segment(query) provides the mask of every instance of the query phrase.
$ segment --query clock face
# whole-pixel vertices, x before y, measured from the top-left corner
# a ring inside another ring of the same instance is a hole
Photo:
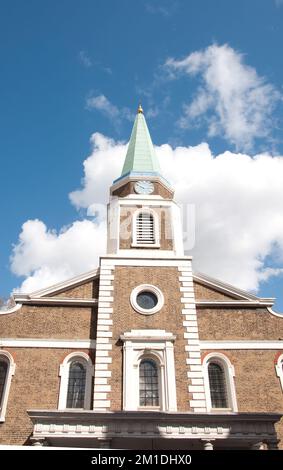
[[[136,193],[141,194],[151,194],[154,190],[154,184],[150,181],[144,180],[146,181],[137,181],[135,184],[134,188]]]

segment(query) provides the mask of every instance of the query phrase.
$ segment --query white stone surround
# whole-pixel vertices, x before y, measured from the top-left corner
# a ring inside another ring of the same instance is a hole
[[[190,260],[188,260],[185,267],[184,265],[178,267],[181,297],[181,301],[183,305],[182,311],[183,319],[183,325],[185,330],[184,337],[187,341],[186,349],[187,355],[186,364],[187,362],[187,375],[190,383],[188,386],[188,392],[192,394],[192,400],[190,400],[190,408],[196,413],[206,412],[207,407],[206,402],[206,398],[204,384],[203,369],[201,363],[201,353],[198,329],[196,309],[194,293],[192,269]]]
[[[176,387],[174,353],[174,342],[176,337],[171,333],[164,330],[148,330],[132,330],[123,334],[120,337],[124,344],[123,349],[123,410],[127,411],[132,410],[144,409],[139,407],[139,368],[140,360],[144,357],[150,357],[158,364],[159,374],[159,394],[160,402],[158,408],[160,411],[177,412]]]
[[[111,375],[110,367],[112,360],[111,356],[112,344],[112,331],[113,295],[113,288],[114,272],[115,266],[107,264],[106,266],[103,258],[101,262],[98,304],[97,325],[96,350],[94,381],[93,409],[100,411],[107,411],[110,407],[109,393],[111,392],[111,386],[109,382]]]

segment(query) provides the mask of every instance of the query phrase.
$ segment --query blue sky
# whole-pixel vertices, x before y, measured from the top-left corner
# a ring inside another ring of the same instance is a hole
[[[107,156],[125,150],[123,146],[129,137],[137,104],[141,99],[154,143],[159,146],[161,158],[166,149],[162,145],[167,143],[175,156],[179,158],[174,150],[178,146],[195,148],[194,154],[183,152],[188,157],[184,165],[183,183],[189,184],[180,199],[186,194],[200,209],[196,233],[199,244],[193,255],[202,259],[200,266],[202,270],[235,281],[223,261],[222,270],[212,269],[223,256],[240,278],[239,266],[244,264],[246,259],[250,269],[239,283],[240,287],[257,288],[258,295],[278,297],[277,308],[283,310],[283,243],[280,237],[283,178],[282,165],[273,158],[283,155],[282,121],[283,45],[283,0],[192,0],[188,1],[72,0],[31,0],[27,2],[2,0],[0,13],[1,102],[0,123],[0,149],[2,173],[0,192],[2,221],[0,233],[0,295],[5,297],[28,278],[37,278],[38,282],[58,280],[68,274],[72,275],[91,267],[83,259],[90,257],[79,251],[75,265],[67,266],[67,256],[59,261],[66,267],[63,271],[53,262],[50,247],[44,251],[50,239],[61,253],[72,240],[79,244],[79,230],[86,230],[91,254],[93,237],[102,236],[103,228],[95,232],[89,207],[97,201],[85,197],[89,178],[103,201],[104,196],[96,174],[92,180],[82,163],[87,159],[94,172],[101,164],[104,187],[112,175]],[[207,152],[201,143],[209,145],[206,172],[214,157],[212,171],[199,184],[200,168],[190,163],[198,153]],[[211,252],[199,255],[209,243],[211,232],[227,234],[218,244],[227,246],[227,250]],[[227,81],[236,80],[232,91],[222,79],[226,70],[231,71]],[[95,138],[89,143],[93,132],[112,140],[103,144]],[[232,184],[226,174],[230,167],[235,176]],[[222,204],[221,197],[226,202],[231,198],[231,210]],[[264,160],[257,160],[262,151],[269,157]],[[94,240],[95,252],[101,248],[100,242]],[[69,195],[79,189],[79,199]],[[248,171],[255,157],[255,171]],[[225,175],[225,184],[216,176],[220,174]],[[264,218],[258,220],[256,213],[264,212]],[[235,210],[239,218],[229,219]],[[214,158],[228,151],[225,158]],[[207,209],[211,216],[205,216],[204,205]],[[208,208],[205,197],[212,201]],[[236,157],[240,153],[249,157]]]

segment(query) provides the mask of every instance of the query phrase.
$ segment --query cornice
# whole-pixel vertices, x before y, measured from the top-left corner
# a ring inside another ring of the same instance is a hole
[[[51,294],[59,293],[69,287],[75,287],[87,281],[95,278],[99,276],[99,268],[95,269],[87,272],[55,284],[46,288],[35,291],[29,294],[31,296],[36,298]],[[14,298],[15,296],[18,294],[14,294]]]
[[[216,290],[221,293],[229,295],[235,298],[235,300],[242,300],[259,302],[262,304],[268,305],[270,306],[274,304],[274,298],[261,298],[255,295],[224,282],[214,278],[202,273],[194,272],[193,277],[194,281],[199,283],[205,286],[210,287]]]
[[[229,307],[234,308],[241,307],[248,308],[252,308],[269,307],[273,305],[273,302],[265,299],[260,299],[257,301],[252,301],[237,300],[233,301],[209,300],[198,300],[196,299],[195,303],[197,307],[201,307],[205,308],[207,307],[212,308],[225,307],[225,308]]]
[[[124,176],[122,176],[115,180],[112,185],[110,189],[111,193],[130,182],[142,180],[149,180],[154,182],[158,182],[162,186],[168,191],[174,195],[174,191],[172,187],[168,181],[164,178],[163,177],[156,174],[147,174],[149,175],[143,174],[136,174],[132,173]]]
[[[133,433],[136,438],[154,438],[158,435],[169,439],[218,439],[247,440],[266,441],[277,437],[274,425],[282,417],[282,413],[224,413],[220,414],[208,413],[180,413],[176,412],[168,413],[155,411],[151,412],[144,411],[140,412],[133,411],[115,412],[100,412],[96,410],[83,411],[67,410],[63,411],[53,410],[28,410],[27,412],[34,425],[32,439],[65,438],[113,438],[117,437],[128,438],[133,437]]]
[[[96,345],[96,341],[88,339],[59,339],[29,338],[0,338],[0,347],[17,348],[49,348],[61,349],[59,348],[68,349],[95,349]]]
[[[94,306],[98,304],[98,299],[83,299],[79,298],[73,299],[74,298],[46,297],[43,298],[39,297],[31,297],[28,295],[20,294],[16,294],[14,297],[16,302],[22,304],[41,305],[63,305],[78,306],[85,307]]]
[[[200,349],[203,350],[283,350],[283,341],[281,340],[221,340],[217,341],[209,340],[200,340]]]

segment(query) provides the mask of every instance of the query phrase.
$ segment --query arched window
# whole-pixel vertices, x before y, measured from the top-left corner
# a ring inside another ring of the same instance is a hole
[[[140,362],[139,373],[139,394],[140,406],[147,407],[159,407],[159,379],[158,368],[155,362],[151,359],[144,359]]]
[[[143,209],[136,212],[133,217],[133,246],[140,246],[159,247],[159,238],[158,221],[158,217],[156,213],[148,209]]]
[[[85,393],[86,383],[86,369],[85,365],[78,361],[74,361],[70,364],[69,371],[69,376],[67,396],[67,405],[66,403],[67,408],[84,408]]]
[[[14,375],[15,368],[15,364],[11,355],[11,354],[5,351],[1,351],[0,354],[0,422],[3,422],[5,420],[5,416],[7,405],[12,376]]]
[[[8,364],[5,358],[5,361],[3,356],[2,358],[0,355],[0,408],[2,408],[2,404],[4,396],[5,387],[8,373]]]
[[[220,364],[214,362],[210,362],[208,366],[209,385],[210,389],[211,405],[212,408],[228,408],[227,389],[225,376],[225,372]]]
[[[207,412],[220,410],[224,410],[238,412],[237,405],[234,379],[235,373],[234,368],[227,356],[222,353],[214,352],[206,355],[203,362],[203,368],[205,391],[207,407]]]
[[[283,392],[283,354],[282,354],[278,357],[277,364],[276,362],[275,367],[277,375],[279,378],[282,390]]]
[[[91,405],[92,385],[93,381],[94,369],[90,358],[85,352],[75,352],[68,355],[60,366],[60,373],[61,379],[58,409],[75,408],[91,409]]]

